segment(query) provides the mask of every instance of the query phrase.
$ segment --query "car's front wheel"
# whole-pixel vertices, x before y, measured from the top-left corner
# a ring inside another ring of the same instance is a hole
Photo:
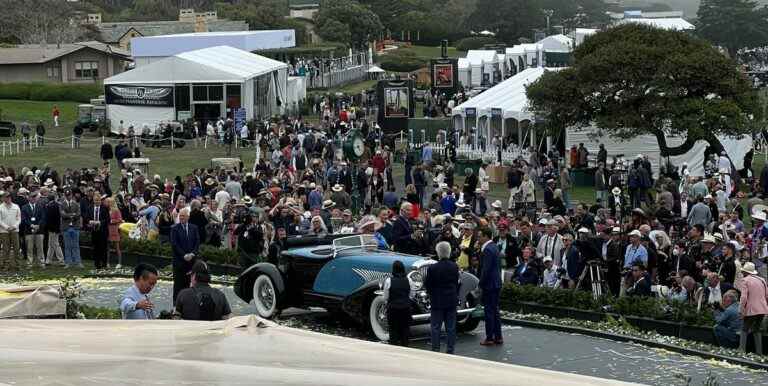
[[[274,317],[278,311],[278,297],[279,295],[272,279],[267,274],[260,274],[254,282],[253,291],[253,301],[259,316],[268,319]]]
[[[387,304],[383,296],[378,296],[374,297],[370,303],[369,308],[368,321],[370,330],[375,337],[381,341],[388,341],[389,337],[387,317]]]
[[[470,314],[463,320],[457,321],[457,332],[469,332],[473,331],[477,328],[479,324],[481,319],[473,316],[474,315]],[[472,294],[468,294],[466,300],[465,304],[465,308],[470,308],[477,307],[478,303]]]

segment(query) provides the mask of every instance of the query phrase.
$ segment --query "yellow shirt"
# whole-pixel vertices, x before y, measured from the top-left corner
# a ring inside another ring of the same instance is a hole
[[[461,270],[465,270],[469,268],[469,256],[462,250],[470,247],[471,241],[471,236],[469,237],[464,237],[460,244],[460,248],[462,251],[458,259],[457,264]]]

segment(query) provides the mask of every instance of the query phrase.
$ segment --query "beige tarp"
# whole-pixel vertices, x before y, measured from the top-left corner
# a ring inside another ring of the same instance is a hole
[[[615,385],[619,382],[466,358],[414,349],[408,349],[283,327],[248,316],[220,322],[88,320],[0,320],[0,384],[31,385],[326,385],[370,386],[475,385]]]
[[[6,287],[0,288],[0,318],[17,318],[24,317],[64,315],[66,312],[66,305],[64,300],[60,299],[58,286],[28,286],[24,287]]]

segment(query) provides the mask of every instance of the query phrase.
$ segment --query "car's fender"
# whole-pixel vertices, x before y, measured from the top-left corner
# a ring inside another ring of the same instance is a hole
[[[342,305],[342,310],[351,317],[360,323],[364,323],[367,317],[368,311],[366,306],[368,302],[374,294],[380,288],[378,279],[366,283],[359,287],[349,295],[344,298]]]
[[[249,303],[253,298],[253,285],[258,275],[263,274],[268,275],[272,280],[278,293],[278,298],[285,298],[286,294],[285,287],[286,289],[284,277],[276,266],[270,263],[258,263],[253,265],[241,273],[234,285],[234,291],[237,296],[247,303]]]
[[[470,273],[462,271],[460,274],[460,278],[459,299],[463,305],[468,294],[474,291],[478,288],[479,284],[479,279],[474,275]]]

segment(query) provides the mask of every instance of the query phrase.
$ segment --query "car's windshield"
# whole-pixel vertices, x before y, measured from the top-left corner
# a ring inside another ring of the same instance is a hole
[[[378,244],[373,235],[366,234],[368,235],[356,235],[334,239],[332,246],[335,255],[341,251],[359,249],[374,250],[378,248]]]

